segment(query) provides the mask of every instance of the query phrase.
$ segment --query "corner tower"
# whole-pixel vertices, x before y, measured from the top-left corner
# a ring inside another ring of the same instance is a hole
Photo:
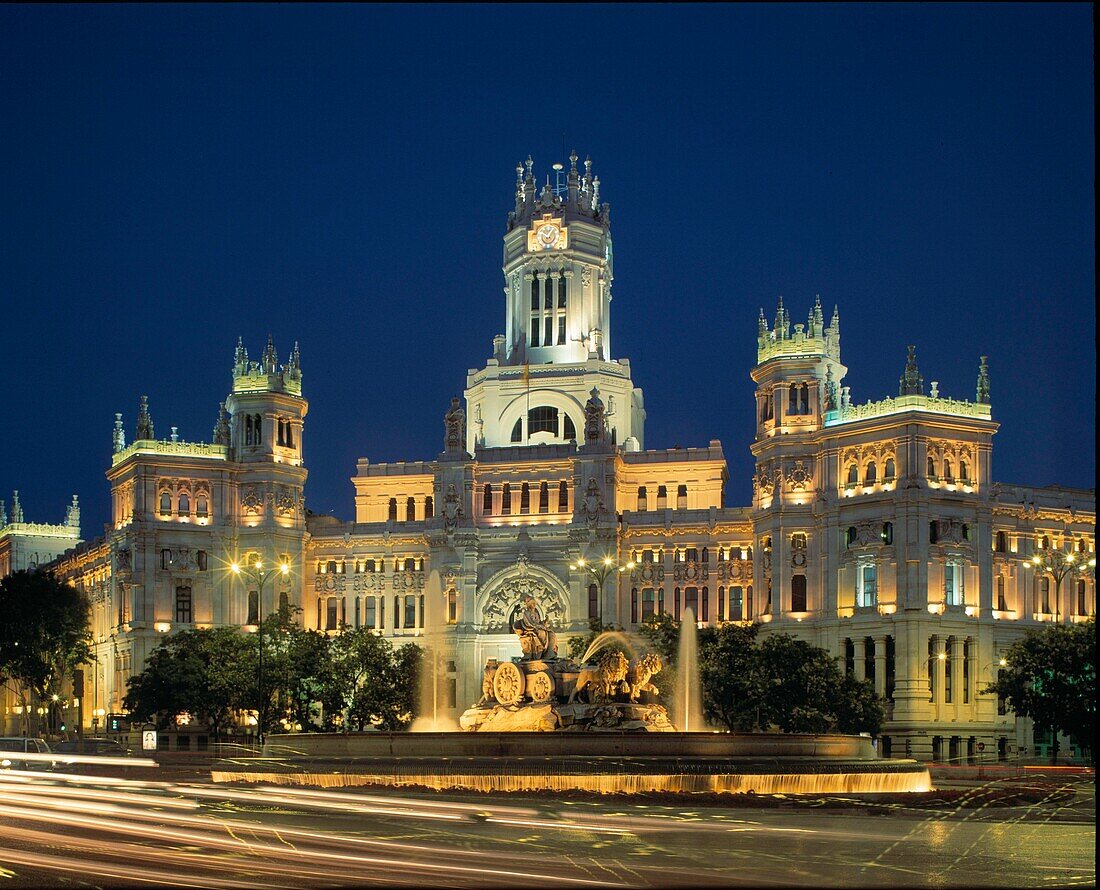
[[[505,332],[494,337],[493,354],[483,369],[468,372],[466,395],[469,421],[466,444],[471,454],[476,448],[581,441],[585,402],[595,387],[606,405],[609,437],[630,451],[643,446],[644,407],[641,390],[632,386],[628,360],[612,360],[610,313],[613,260],[609,204],[600,202],[600,182],[587,159],[580,173],[575,152],[569,157],[569,170],[557,163],[541,189],[537,186],[531,158],[516,168],[515,207],[509,214],[504,238]]]

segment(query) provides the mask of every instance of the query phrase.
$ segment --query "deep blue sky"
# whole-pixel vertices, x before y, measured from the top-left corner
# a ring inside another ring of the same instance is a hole
[[[1003,482],[1094,487],[1095,386],[1093,52],[1091,7],[1047,5],[679,6],[0,6],[0,281],[5,402],[0,439],[0,498],[19,487],[29,519],[59,521],[72,491],[81,495],[88,538],[109,518],[108,467],[113,412],[123,410],[131,439],[139,394],[149,394],[157,434],[209,441],[239,333],[256,358],[270,330],[283,356],[300,339],[309,412],[305,439],[311,509],[351,518],[355,461],[431,458],[442,449],[442,415],[470,367],[483,365],[504,322],[500,239],[512,200],[515,163],[531,153],[542,172],[571,149],[592,157],[612,212],[616,259],[613,345],[645,392],[649,448],[722,441],[730,466],[729,504],[748,504],[751,492],[752,383],[758,306],[772,315],[780,292],[797,323],[819,292],[828,311],[840,303],[844,357],[855,402],[896,394],[907,344],[916,344],[921,371],[947,395],[973,399],[979,354],[989,354],[995,420],[994,476]]]

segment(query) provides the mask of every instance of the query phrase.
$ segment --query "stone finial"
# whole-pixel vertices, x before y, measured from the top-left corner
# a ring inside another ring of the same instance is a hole
[[[13,492],[13,497],[11,519],[12,524],[24,522],[23,510],[20,502],[18,489]]]
[[[285,370],[293,380],[301,377],[301,362],[299,344],[296,340],[288,360]]]
[[[833,411],[838,410],[838,399],[837,384],[833,377],[831,366],[827,366],[824,388],[824,393],[825,411]]]
[[[923,378],[918,369],[915,354],[915,346],[911,345],[907,347],[908,353],[904,374],[899,379],[899,396],[918,395],[923,395]]]
[[[80,508],[77,494],[73,494],[71,504],[67,507],[65,522],[66,526],[79,529],[80,523]]]
[[[213,432],[213,444],[217,445],[226,446],[230,445],[230,438],[229,417],[225,407],[225,403],[221,402],[219,406],[219,412]]]
[[[261,359],[261,366],[264,373],[271,375],[278,373],[278,364],[277,353],[273,341],[273,336],[269,334],[267,343]]]
[[[456,396],[451,399],[450,407],[445,415],[445,452],[452,454],[460,453],[465,450],[466,432],[466,416],[460,399]]]
[[[242,337],[238,337],[238,342],[234,354],[234,373],[237,375],[242,375],[247,373],[249,361],[247,349],[244,346]]]
[[[789,319],[783,303],[783,296],[779,295],[774,330],[775,340],[784,340],[789,339]]]
[[[140,440],[151,440],[155,438],[153,422],[148,409],[148,397],[144,395],[140,397],[140,403],[135,435],[135,441]]]
[[[578,156],[576,153],[575,148],[571,153],[569,157],[571,172],[577,172],[577,164]]]
[[[7,525],[7,520],[6,505],[4,501],[0,499],[0,529]]]
[[[831,320],[830,324],[830,328],[835,331],[839,331],[839,314],[838,305],[834,304],[834,311]]]
[[[769,332],[767,323],[763,308],[761,307],[759,311],[758,324],[758,337],[762,340],[766,340]]]
[[[178,426],[171,426],[170,442],[178,442],[179,438],[178,433]]]
[[[990,404],[990,383],[987,362],[988,356],[981,356],[979,373],[977,381],[976,396],[976,402],[980,404]]]
[[[114,426],[112,435],[113,451],[115,453],[121,452],[126,446],[125,435],[123,427],[122,413],[118,412],[115,415]]]

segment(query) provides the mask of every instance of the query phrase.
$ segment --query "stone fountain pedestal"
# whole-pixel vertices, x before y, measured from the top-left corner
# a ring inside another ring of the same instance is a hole
[[[640,700],[646,693],[627,682],[628,665],[625,660],[605,659],[594,665],[580,665],[566,658],[502,661],[490,660],[484,670],[482,700],[462,714],[459,721],[462,730],[477,732],[575,732],[598,731],[627,732],[675,732],[664,706]]]

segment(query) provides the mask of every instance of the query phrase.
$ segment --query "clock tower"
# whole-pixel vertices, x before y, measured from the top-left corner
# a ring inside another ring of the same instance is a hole
[[[600,181],[588,159],[580,173],[575,152],[570,156],[568,172],[562,164],[553,164],[555,183],[548,177],[541,190],[537,187],[531,158],[516,168],[515,207],[508,215],[503,261],[506,333],[494,337],[494,351],[485,368],[468,372],[468,448],[581,441],[585,403],[596,388],[606,408],[609,440],[631,451],[643,448],[644,407],[641,390],[633,387],[627,359],[612,359],[610,316],[613,258],[609,204],[600,202]]]

